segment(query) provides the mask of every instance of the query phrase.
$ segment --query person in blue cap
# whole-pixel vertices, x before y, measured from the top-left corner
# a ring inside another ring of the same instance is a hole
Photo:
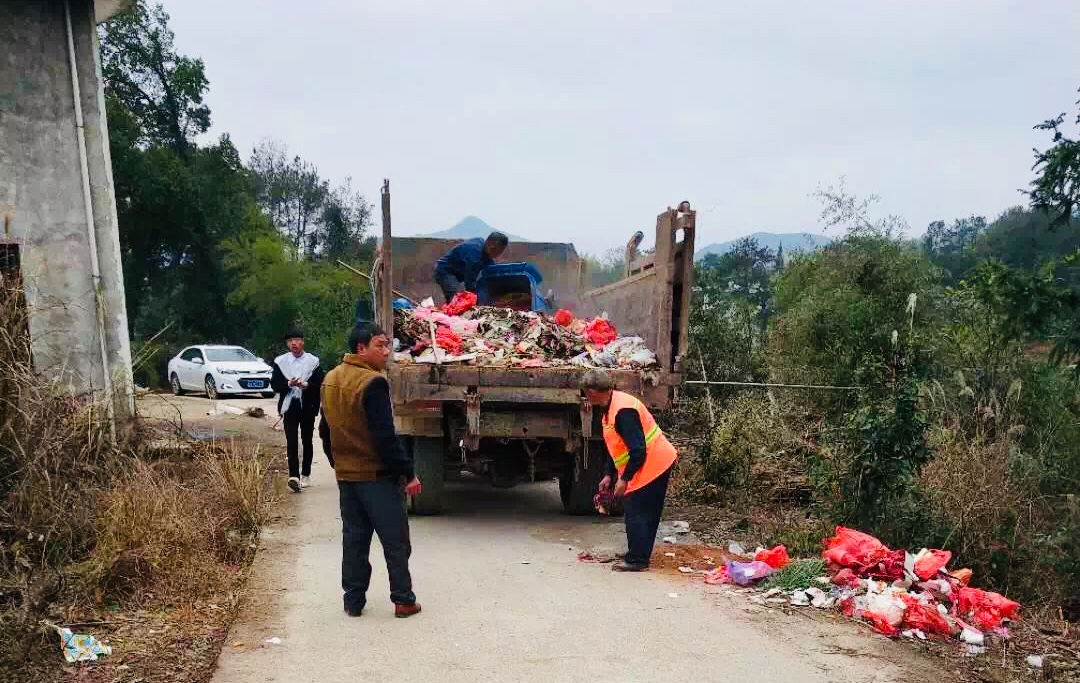
[[[435,263],[434,279],[441,289],[448,304],[456,293],[463,291],[476,292],[477,280],[483,269],[492,264],[504,253],[509,243],[509,239],[505,234],[496,231],[491,233],[486,239],[478,238],[469,239],[455,246]]]

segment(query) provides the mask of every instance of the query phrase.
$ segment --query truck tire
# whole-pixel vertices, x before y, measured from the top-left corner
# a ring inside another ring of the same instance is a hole
[[[590,440],[588,452],[588,467],[582,467],[575,464],[579,459],[576,453],[571,455],[569,466],[565,468],[559,480],[560,493],[565,513],[572,515],[589,515],[596,514],[594,500],[599,484],[605,473],[607,453],[603,440]]]
[[[445,451],[442,438],[422,437],[412,437],[411,442],[416,476],[420,479],[422,486],[422,493],[410,500],[410,511],[416,515],[435,515],[442,514],[444,503],[445,465]]]

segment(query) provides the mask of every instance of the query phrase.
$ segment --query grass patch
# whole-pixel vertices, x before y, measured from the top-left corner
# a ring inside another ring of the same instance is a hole
[[[818,585],[817,578],[827,575],[825,562],[821,559],[801,559],[792,561],[787,565],[780,569],[766,579],[762,586],[767,589],[778,588],[789,591],[801,590]]]

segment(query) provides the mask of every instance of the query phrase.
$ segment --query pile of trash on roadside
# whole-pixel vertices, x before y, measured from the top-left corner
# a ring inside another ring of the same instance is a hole
[[[655,354],[647,348],[643,339],[635,336],[620,337],[612,323],[602,317],[587,320],[576,317],[567,310],[560,310],[552,316],[530,311],[478,306],[475,294],[463,292],[441,308],[436,308],[432,299],[426,299],[420,306],[394,305],[395,363],[461,363],[473,365],[517,367],[580,367],[656,371],[658,364]]]
[[[902,550],[891,550],[873,536],[845,527],[837,527],[836,536],[827,540],[823,554],[825,573],[820,576],[805,576],[792,582],[780,580],[782,573],[798,571],[800,566],[823,567],[820,560],[791,561],[784,546],[758,550],[750,561],[727,560],[722,566],[703,573],[705,583],[712,585],[762,586],[769,589],[757,602],[840,610],[844,616],[864,621],[885,636],[925,639],[932,636],[957,637],[974,654],[985,652],[989,637],[1009,638],[1008,624],[1018,618],[1019,604],[997,593],[970,587],[971,569],[947,570],[952,553],[942,550],[924,549],[915,554]],[[734,543],[729,552],[742,556],[741,549]],[[768,588],[771,583],[785,586]]]

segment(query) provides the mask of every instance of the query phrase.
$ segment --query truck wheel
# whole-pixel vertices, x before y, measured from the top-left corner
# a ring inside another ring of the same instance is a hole
[[[444,502],[445,463],[443,439],[428,437],[412,437],[411,442],[416,476],[420,479],[422,486],[422,493],[410,500],[410,511],[417,515],[436,515],[442,513]]]
[[[604,477],[607,454],[603,440],[590,440],[587,467],[574,464],[578,459],[577,454],[573,454],[567,468],[565,468],[559,480],[561,498],[565,513],[572,515],[587,515],[596,514],[594,500],[600,481]]]

